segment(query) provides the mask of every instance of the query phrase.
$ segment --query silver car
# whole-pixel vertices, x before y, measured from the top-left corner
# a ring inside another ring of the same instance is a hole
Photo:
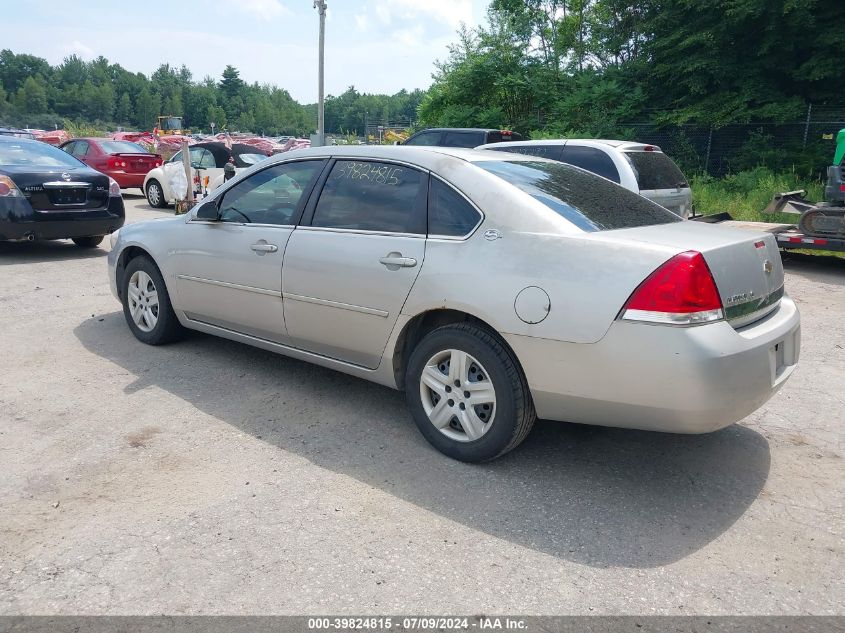
[[[582,168],[607,178],[663,206],[686,220],[692,212],[692,193],[686,178],[675,163],[655,145],[615,140],[587,139],[553,139],[543,140],[510,142],[482,145],[475,149],[491,149],[526,154],[556,160]]]
[[[526,437],[536,418],[683,433],[709,432],[738,421],[768,400],[793,372],[799,353],[799,314],[793,301],[784,293],[781,260],[772,235],[684,221],[662,207],[603,178],[556,161],[500,152],[441,148],[338,146],[299,151],[276,156],[240,174],[187,215],[127,225],[113,236],[108,269],[113,292],[122,303],[129,328],[143,342],[155,345],[174,340],[187,327],[329,367],[404,391],[415,422],[428,441],[445,454],[464,461],[490,460],[514,448]]]

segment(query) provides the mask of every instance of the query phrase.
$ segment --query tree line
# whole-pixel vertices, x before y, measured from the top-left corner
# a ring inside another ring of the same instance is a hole
[[[614,136],[629,122],[667,124],[696,123],[711,126],[762,121],[778,122],[802,118],[809,104],[845,104],[845,73],[842,66],[841,35],[845,19],[845,2],[839,0],[567,0],[491,0],[486,25],[475,29],[462,29],[447,58],[438,64],[434,81],[418,109],[422,125],[509,127],[524,133]]]
[[[128,129],[151,130],[156,124],[158,116],[183,116],[185,128],[209,132],[212,121],[218,130],[244,131],[267,135],[308,135],[316,130],[317,104],[300,104],[284,89],[271,85],[245,82],[237,69],[227,65],[218,81],[208,76],[197,82],[185,65],[177,68],[165,63],[148,77],[142,73],[133,73],[101,56],[89,62],[73,54],[56,66],[51,66],[44,58],[3,49],[0,53],[0,124],[50,129],[64,127],[66,119],[80,125],[102,129],[114,129],[120,126]],[[351,87],[339,96],[327,96],[325,117],[327,132],[363,134],[365,121],[375,122],[413,119],[424,92],[399,90],[395,95],[363,94]]]

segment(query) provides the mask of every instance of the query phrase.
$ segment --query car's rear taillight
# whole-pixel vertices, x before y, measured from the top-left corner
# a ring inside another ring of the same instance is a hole
[[[22,197],[21,193],[12,179],[4,175],[0,175],[0,197]]]
[[[119,184],[113,178],[109,177],[109,197],[121,197],[121,190]]]
[[[119,158],[109,158],[108,163],[108,169],[114,169],[125,168],[127,165],[126,161]]]
[[[720,320],[724,318],[722,303],[711,272],[702,254],[695,251],[688,251],[676,255],[661,266],[642,282],[629,299],[622,311],[621,318],[625,320],[676,325],[697,325]]]

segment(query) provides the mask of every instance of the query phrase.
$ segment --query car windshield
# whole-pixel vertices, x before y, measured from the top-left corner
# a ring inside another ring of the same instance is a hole
[[[671,159],[662,152],[646,151],[624,152],[624,154],[634,170],[640,190],[674,189],[680,187],[688,187],[687,182],[683,174]]]
[[[268,156],[261,154],[252,154],[249,153],[245,154],[240,154],[239,156],[240,160],[246,164],[253,165],[264,160]]]
[[[127,141],[101,141],[99,144],[101,148],[104,152],[109,154],[128,153],[149,153],[141,145]]]
[[[582,230],[589,232],[653,225],[682,221],[677,215],[637,194],[596,175],[576,167],[560,163],[540,161],[480,161],[475,164],[530,195]]]
[[[65,152],[48,144],[37,141],[23,141],[21,142],[0,142],[0,166],[28,166],[53,167],[80,167],[82,163]]]

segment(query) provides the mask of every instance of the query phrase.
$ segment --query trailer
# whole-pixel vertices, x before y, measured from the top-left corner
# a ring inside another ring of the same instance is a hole
[[[779,247],[784,251],[799,249],[821,250],[828,251],[845,252],[845,238],[811,236],[801,231],[797,225],[793,224],[772,223],[734,220],[730,214],[726,212],[709,215],[693,215],[689,219],[695,221],[710,223],[736,228],[766,232],[774,234]]]

